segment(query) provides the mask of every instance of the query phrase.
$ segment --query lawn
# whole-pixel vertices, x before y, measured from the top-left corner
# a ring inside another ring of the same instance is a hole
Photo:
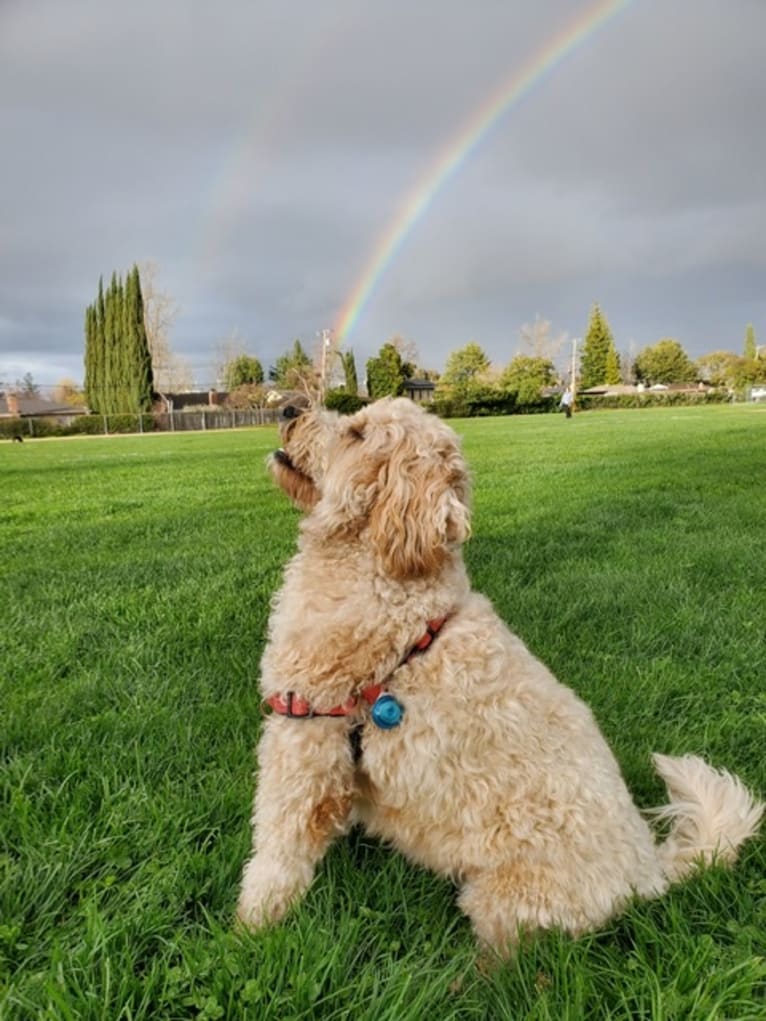
[[[248,849],[253,757],[260,721],[256,683],[270,599],[295,542],[298,516],[266,476],[264,457],[277,441],[271,428],[217,433],[55,440],[0,445],[2,612],[0,649],[0,1019],[368,1019],[374,1021],[645,1019],[766,1019],[766,842],[751,841],[735,871],[709,870],[655,902],[637,904],[605,930],[576,942],[551,933],[524,948],[510,965],[487,969],[457,908],[453,888],[357,833],[332,849],[304,903],[272,932],[240,936],[230,926],[241,867]],[[465,551],[472,577],[526,643],[591,704],[640,805],[658,804],[664,795],[649,763],[649,751],[700,753],[766,794],[766,413],[756,407],[720,407],[456,421],[474,474],[474,534]]]

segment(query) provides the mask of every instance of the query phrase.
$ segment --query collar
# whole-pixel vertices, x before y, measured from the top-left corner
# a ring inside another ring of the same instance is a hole
[[[263,710],[271,709],[278,714],[293,718],[338,717],[354,715],[363,703],[372,706],[385,689],[387,681],[368,686],[342,704],[327,710],[317,710],[304,698],[291,690],[284,694],[278,693],[263,701]],[[395,669],[399,668],[415,656],[428,648],[447,620],[449,615],[427,622],[426,631],[404,656]]]

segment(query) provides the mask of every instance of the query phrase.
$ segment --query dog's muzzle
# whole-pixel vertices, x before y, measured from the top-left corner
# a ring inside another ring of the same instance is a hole
[[[273,452],[273,459],[283,466],[290,469],[294,467],[291,459],[285,450],[280,448]]]

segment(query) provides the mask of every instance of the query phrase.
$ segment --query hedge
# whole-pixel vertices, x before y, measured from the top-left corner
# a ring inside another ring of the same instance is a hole
[[[57,421],[55,417],[47,417],[19,418],[0,420],[0,436],[10,438],[17,435],[27,438],[72,436],[77,435],[101,435],[105,433],[103,416],[99,414],[85,414],[74,417],[70,423],[65,425]],[[156,427],[155,415],[146,413],[141,416],[141,424],[138,414],[108,415],[107,420],[109,434],[122,433],[153,432]]]
[[[599,410],[656,407],[683,406],[694,406],[727,403],[731,401],[731,395],[725,390],[710,390],[695,392],[665,391],[618,395],[590,396],[578,395],[575,406],[580,410]]]

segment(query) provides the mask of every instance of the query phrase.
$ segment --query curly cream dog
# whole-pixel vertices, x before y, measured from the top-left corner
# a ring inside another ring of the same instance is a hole
[[[471,590],[459,548],[470,532],[469,487],[466,466],[453,430],[406,399],[384,399],[347,418],[321,410],[289,409],[282,425],[283,448],[271,459],[272,476],[306,514],[298,550],[286,568],[283,587],[274,600],[261,676],[263,697],[277,710],[266,722],[259,748],[259,772],[253,819],[253,853],[244,869],[237,917],[251,929],[277,920],[306,889],[329,844],[356,822],[421,864],[454,879],[460,886],[459,901],[480,939],[503,953],[526,931],[557,926],[575,935],[602,925],[634,895],[656,897],[701,861],[733,861],[740,844],[756,832],[763,809],[736,778],[693,757],[653,757],[672,800],[657,813],[671,823],[668,837],[659,845],[628,793],[620,770],[589,709],[510,633],[485,597]],[[383,690],[394,716],[389,730],[375,724],[370,704]]]

